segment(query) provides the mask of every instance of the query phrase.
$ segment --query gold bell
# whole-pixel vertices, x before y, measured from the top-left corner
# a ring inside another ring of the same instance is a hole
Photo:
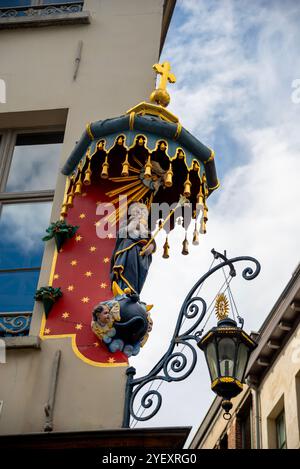
[[[206,234],[206,222],[204,218],[205,217],[202,217],[200,223],[200,230],[201,234]]]
[[[203,218],[205,222],[205,224],[208,220],[208,215],[207,217],[208,213],[208,208],[206,204],[204,204],[203,211]]]
[[[172,163],[170,163],[170,166],[167,172],[166,173],[165,182],[165,186],[167,187],[171,187],[173,185],[172,176],[173,178]]]
[[[199,171],[200,168],[199,163],[194,160],[193,161],[193,170],[195,171]]]
[[[182,252],[183,255],[187,255],[189,254],[188,247],[189,244],[186,235],[185,238],[182,244],[183,245]]]
[[[144,178],[147,179],[151,178],[151,171],[152,169],[151,158],[149,154],[147,162],[145,166],[145,169]]]
[[[106,155],[105,160],[102,165],[102,167],[101,178],[106,179],[108,178],[108,169],[109,167],[108,158]]]
[[[61,217],[65,218],[67,215],[67,206],[64,202],[61,209],[61,214],[60,212]]]
[[[193,239],[192,244],[195,245],[199,245],[199,234],[197,228],[197,224],[195,221],[195,228],[193,234]]]
[[[184,184],[184,188],[183,195],[188,198],[191,196],[191,185],[192,185],[189,179],[189,172],[187,175],[187,178]]]
[[[200,189],[198,194],[197,195],[197,204],[201,206],[205,205],[204,204],[204,199],[202,185],[200,185]]]
[[[75,190],[74,194],[76,195],[80,195],[82,192],[82,188],[81,175],[80,173],[78,180],[75,185]]]
[[[90,168],[90,162],[87,169],[86,168],[85,177],[83,183],[85,185],[90,185],[91,183],[91,176],[92,172]]]
[[[167,236],[164,244],[163,247],[163,256],[161,256],[165,259],[169,258],[169,249],[170,247],[168,243],[168,238]]]
[[[126,154],[126,156],[125,160],[122,165],[122,169],[121,176],[127,177],[129,174],[129,169],[128,154]]]
[[[68,208],[72,208],[73,207],[74,191],[73,186],[70,192],[67,196],[67,200],[66,205]]]

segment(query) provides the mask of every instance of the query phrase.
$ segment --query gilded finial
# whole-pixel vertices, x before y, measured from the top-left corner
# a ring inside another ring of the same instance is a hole
[[[227,298],[225,294],[223,293],[219,294],[218,293],[215,303],[215,310],[218,320],[222,320],[227,318],[229,313],[229,303]]]
[[[166,88],[168,83],[176,83],[176,78],[174,74],[170,72],[171,67],[169,62],[165,62],[161,64],[158,63],[153,65],[153,68],[156,73],[160,75],[160,81],[157,89],[152,92],[150,96],[150,101],[164,107],[167,107],[170,101],[170,96]]]

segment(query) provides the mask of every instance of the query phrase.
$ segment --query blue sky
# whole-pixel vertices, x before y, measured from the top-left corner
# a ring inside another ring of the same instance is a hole
[[[232,283],[236,301],[245,319],[245,331],[258,330],[299,262],[300,234],[299,206],[300,192],[299,176],[300,172],[300,105],[292,102],[292,81],[300,77],[300,4],[295,0],[255,0],[251,2],[243,0],[178,0],[161,59],[170,61],[178,83],[169,86],[171,101],[169,109],[180,118],[181,123],[201,141],[215,150],[217,168],[221,186],[209,199],[208,233],[200,239],[200,247],[190,246],[191,256],[180,255],[183,230],[177,229],[170,234],[171,258],[167,261],[156,255],[143,292],[143,299],[155,305],[153,312],[154,327],[151,338],[142,353],[132,361],[139,375],[146,373],[167,348],[181,303],[192,285],[209,267],[211,260],[210,248],[227,249],[230,256],[251,255],[258,258],[262,265],[261,276],[251,283],[237,279]],[[214,397],[210,389],[209,378],[203,356],[199,354],[198,366],[192,376],[183,383],[161,386],[166,401],[157,418],[150,421],[150,425],[196,425],[200,423]],[[163,244],[163,238],[157,242]]]

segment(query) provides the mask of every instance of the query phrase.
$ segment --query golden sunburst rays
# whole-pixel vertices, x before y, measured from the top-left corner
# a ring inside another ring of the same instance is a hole
[[[218,294],[215,303],[214,309],[218,320],[222,320],[227,318],[229,313],[229,302],[225,294],[221,293],[222,294]]]
[[[134,173],[139,174],[140,174],[140,170],[130,165],[129,166],[129,170]]]
[[[121,182],[136,181],[140,179],[139,176],[125,176],[127,177],[122,176],[120,177],[113,177],[109,178],[110,181],[117,182]]]
[[[128,184],[123,185],[117,188],[106,193],[107,196],[112,197],[122,193],[123,194],[127,194],[127,190],[128,190],[134,187],[138,186],[142,184],[141,180],[138,178],[139,179],[135,181]]]
[[[143,164],[134,156],[133,155],[133,159],[137,165],[141,168],[143,167]]]
[[[139,201],[151,190],[145,186],[138,177],[138,181],[135,181],[129,184],[122,185],[122,186],[114,190],[108,192],[105,194],[111,198],[116,197],[109,203],[115,204],[119,201],[119,197],[121,194],[127,196],[126,203],[122,204],[113,212],[109,214],[102,219],[102,223],[108,223],[112,226],[115,226],[119,221],[122,216],[124,216],[130,203]]]

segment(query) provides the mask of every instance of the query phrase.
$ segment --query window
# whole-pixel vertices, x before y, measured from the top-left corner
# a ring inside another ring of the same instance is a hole
[[[25,131],[8,131],[2,132],[0,143],[0,285],[0,336],[9,335],[24,335],[24,326],[20,334],[17,325],[22,322],[16,320],[20,314],[31,312],[34,304],[34,295],[38,281],[43,252],[44,244],[41,239],[49,222],[53,196],[57,176],[59,169],[59,160],[63,139],[63,131],[52,130],[35,132]],[[29,325],[25,332],[28,333]]]
[[[282,395],[274,406],[267,418],[267,425],[268,447],[270,449],[287,449],[287,435],[285,423],[285,412],[284,395]]]
[[[276,420],[276,430],[277,444],[277,448],[280,449],[285,449],[287,448],[286,444],[286,440],[285,421],[285,416],[284,411],[282,411]]]
[[[219,445],[219,449],[228,449],[228,436],[226,432],[221,438],[220,441]]]
[[[252,397],[251,393],[250,393],[243,404],[239,411],[237,415],[236,440],[236,449],[251,449],[252,447],[253,434],[252,433]]]

